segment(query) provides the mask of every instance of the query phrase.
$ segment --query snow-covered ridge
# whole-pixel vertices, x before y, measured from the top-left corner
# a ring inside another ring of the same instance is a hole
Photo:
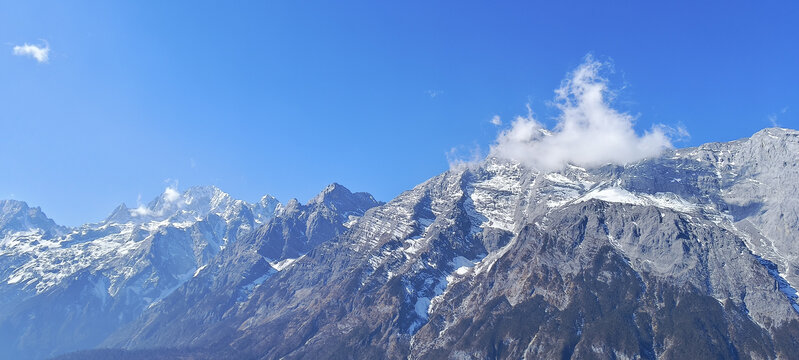
[[[472,183],[470,189],[470,198],[472,207],[468,209],[476,212],[475,218],[481,217],[485,219],[480,226],[485,227],[491,227],[509,231],[514,229],[514,215],[521,191],[521,179],[523,172],[521,165],[513,163],[505,164],[490,160],[484,168],[485,173],[484,177]]]
[[[61,233],[50,228],[44,229],[28,226],[20,231],[14,231],[24,222],[16,221],[14,228],[7,227],[0,241],[0,253],[17,266],[3,270],[0,284],[18,287],[27,292],[42,293],[80,272],[103,274],[108,280],[108,293],[113,294],[133,285],[139,293],[141,286],[157,289],[171,284],[159,279],[157,274],[183,281],[207,263],[208,259],[237,237],[271,218],[280,207],[277,200],[267,195],[254,205],[234,198],[214,186],[192,187],[181,194],[170,187],[147,206],[131,209],[121,204],[103,223],[89,224]],[[169,261],[179,264],[169,269],[152,269],[160,260],[147,256],[153,252],[170,257]],[[128,283],[144,270],[154,272],[153,282],[147,285]],[[27,207],[15,206],[27,211]]]
[[[618,187],[607,187],[605,188],[595,189],[574,200],[573,203],[579,203],[594,199],[610,202],[635,205],[652,206],[674,210],[680,212],[693,212],[697,211],[699,207],[695,204],[691,203],[675,194],[671,193],[664,193],[648,194],[634,193]]]
[[[146,205],[140,205],[135,208],[128,208],[125,204],[121,204],[104,222],[109,223],[143,223],[167,220],[171,222],[184,221],[194,221],[212,214],[220,216],[226,220],[230,220],[244,208],[252,212],[256,222],[262,223],[272,217],[280,206],[279,201],[270,195],[263,196],[259,202],[250,204],[242,200],[235,199],[215,186],[197,186],[190,188],[181,194],[176,189],[169,187],[158,197]]]

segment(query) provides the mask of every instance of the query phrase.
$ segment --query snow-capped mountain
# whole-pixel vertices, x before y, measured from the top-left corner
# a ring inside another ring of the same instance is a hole
[[[194,301],[164,302],[131,327],[109,339],[104,345],[133,349],[178,348],[195,358],[579,358],[793,358],[799,348],[799,320],[796,236],[799,229],[797,191],[799,131],[768,128],[747,139],[672,151],[625,166],[609,165],[589,170],[574,166],[546,173],[504,160],[492,158],[445,172],[346,223],[347,229],[256,284],[243,296],[226,296],[224,301],[198,304]],[[242,288],[240,277],[221,270],[202,280],[192,279],[181,290],[184,297],[203,293],[210,285],[229,291]],[[285,255],[284,246],[246,246],[245,259],[258,259],[264,249]],[[249,244],[266,244],[290,237],[291,231],[281,230],[267,241],[250,240]],[[236,254],[223,252],[226,264],[237,264]]]
[[[796,289],[799,284],[799,201],[796,197],[799,175],[799,131],[771,128],[742,140],[667,151],[659,156],[624,165],[607,165],[595,168],[568,167],[548,173],[497,157],[453,168],[381,205],[366,193],[352,193],[335,183],[305,205],[291,200],[260,226],[244,213],[226,218],[214,205],[197,207],[167,192],[146,207],[121,208],[119,216],[89,227],[134,226],[152,239],[171,234],[164,251],[108,253],[121,264],[158,258],[174,279],[156,295],[141,296],[156,284],[151,271],[139,271],[112,295],[112,271],[77,271],[32,298],[3,319],[2,337],[39,341],[96,326],[89,311],[141,299],[137,315],[103,328],[101,348],[125,349],[74,353],[61,359],[90,359],[99,357],[223,359],[332,358],[460,358],[603,358],[674,359],[697,358],[794,358],[799,347],[799,308]],[[198,232],[186,230],[243,218],[252,220],[248,231]],[[47,276],[44,270],[38,277],[23,277],[2,288],[34,293]],[[67,241],[78,229],[52,240],[27,232],[29,248]],[[31,318],[73,325],[63,332],[36,333],[49,328]],[[208,238],[208,245],[177,251],[187,238]],[[68,303],[70,320],[44,310]],[[19,256],[14,270],[37,261]],[[209,214],[189,227],[187,221],[207,210]],[[192,267],[171,259],[193,259]],[[2,276],[14,280],[15,270]]]
[[[172,347],[172,334],[180,334],[184,337],[202,334],[251,297],[264,282],[291,267],[296,262],[313,253],[313,249],[324,243],[334,243],[346,232],[348,224],[354,222],[368,210],[380,204],[369,193],[351,193],[346,187],[333,183],[304,205],[292,199],[272,220],[224,250],[207,265],[202,267],[193,278],[159,303],[146,310],[138,320],[126,326],[108,339],[107,344],[121,342],[132,343],[142,337],[159,336],[158,342]]]
[[[279,202],[271,196],[265,196],[255,205],[234,198],[215,187],[192,187],[182,194],[170,188],[148,205],[131,209],[121,204],[104,222],[68,229],[58,226],[37,208],[29,208],[23,202],[3,201],[0,232],[3,236],[0,242],[0,296],[2,308],[0,312],[0,342],[12,358],[39,358],[68,351],[95,346],[120,325],[137,318],[142,311],[160,300],[189,279],[224,248],[270,219],[281,209]]]
[[[32,234],[41,232],[45,236],[49,237],[61,235],[67,231],[67,228],[57,225],[53,220],[48,218],[38,207],[30,208],[24,201],[10,200],[0,200],[0,236],[4,237],[9,234],[28,233]]]

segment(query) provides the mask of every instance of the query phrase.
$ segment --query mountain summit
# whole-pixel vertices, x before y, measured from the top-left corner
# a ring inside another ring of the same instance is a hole
[[[0,245],[1,282],[0,289],[0,345],[7,349],[6,354],[15,358],[43,358],[68,351],[96,346],[115,329],[137,318],[141,312],[160,301],[206,266],[221,251],[265,223],[281,212],[282,206],[274,197],[267,195],[254,204],[235,199],[215,186],[191,187],[181,194],[170,187],[147,205],[129,208],[122,203],[102,222],[69,229],[58,226],[38,209],[17,201],[3,201],[0,230],[4,237]]]
[[[622,165],[609,164],[590,168],[568,165],[546,172],[521,163],[494,157],[446,171],[383,204],[333,183],[306,204],[293,200],[276,208],[270,220],[257,224],[251,205],[213,207],[204,218],[195,217],[207,208],[177,205],[187,197],[164,194],[148,206],[149,222],[109,222],[81,229],[57,239],[40,238],[41,250],[19,247],[6,268],[3,298],[11,298],[0,319],[4,345],[20,357],[37,358],[83,347],[116,348],[68,354],[62,359],[86,359],[124,355],[129,358],[186,357],[196,359],[361,358],[418,359],[618,358],[663,359],[708,358],[792,358],[799,347],[799,252],[795,240],[799,234],[799,202],[795,197],[799,175],[799,131],[771,127],[745,139],[666,151],[658,156]],[[60,278],[38,268],[38,258],[57,259],[58,248],[82,248],[85,254],[104,251],[103,259]],[[55,341],[89,325],[102,329],[69,346]],[[47,344],[35,350],[20,345],[29,343]],[[62,313],[81,304],[85,310]],[[5,294],[27,294],[16,299]]]
[[[67,231],[67,228],[58,225],[51,219],[46,216],[39,207],[30,208],[26,202],[14,200],[0,200],[0,236],[16,233],[29,232],[40,232],[47,236],[54,236],[59,235]]]
[[[450,170],[347,223],[348,229],[294,260],[291,266],[257,284],[244,298],[198,307],[184,302],[160,308],[107,342],[105,346],[141,349],[170,347],[184,349],[186,354],[224,358],[546,358],[790,358],[799,346],[799,308],[796,293],[798,266],[795,245],[798,204],[795,200],[799,132],[783,129],[766,129],[747,139],[668,151],[657,157],[626,164],[584,168],[569,165],[556,171],[541,171],[498,158]],[[239,287],[222,273],[206,281],[222,289]],[[285,246],[270,246],[270,254],[285,253]],[[189,281],[186,288],[201,289],[200,281]]]

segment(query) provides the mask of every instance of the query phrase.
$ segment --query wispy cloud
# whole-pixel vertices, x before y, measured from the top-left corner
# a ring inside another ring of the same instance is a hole
[[[778,112],[780,113],[773,113],[769,115],[767,117],[769,121],[773,127],[779,127],[780,125],[777,120],[780,116],[784,114],[788,111],[788,107],[784,107]]]
[[[135,217],[137,216],[140,217],[144,216],[148,216],[152,214],[152,211],[141,202],[141,198],[142,198],[141,194],[138,194],[137,201],[137,207],[133,209],[130,209],[130,214]]]
[[[474,145],[471,149],[464,146],[453,147],[445,154],[450,168],[456,170],[470,167],[479,162],[484,157],[479,145]]]
[[[176,187],[171,186],[166,188],[163,194],[164,200],[165,200],[170,203],[172,203],[179,199],[180,195]]]
[[[777,121],[777,115],[775,114],[771,114],[767,117],[773,128],[774,127],[778,127],[779,125]]]
[[[509,128],[500,133],[490,151],[491,155],[514,160],[543,171],[556,170],[568,164],[589,167],[599,166],[607,163],[622,164],[653,156],[672,146],[668,133],[675,131],[662,125],[653,126],[650,130],[639,136],[633,128],[634,117],[626,113],[620,112],[612,108],[608,100],[613,95],[608,86],[608,80],[600,74],[607,65],[594,60],[589,54],[581,65],[568,75],[559,88],[555,90],[555,104],[560,111],[557,124],[553,129],[549,129],[533,118],[532,111],[528,111],[528,115],[516,117]],[[676,130],[682,136],[688,136],[684,129]]]
[[[135,217],[137,216],[140,217],[152,215],[153,211],[143,205],[139,205],[139,206],[135,208],[130,210],[131,215]]]
[[[50,49],[48,43],[43,40],[44,45],[33,45],[26,43],[24,45],[20,45],[14,46],[12,51],[14,55],[19,56],[28,56],[33,58],[39,63],[44,63],[48,62]]]
[[[185,205],[185,200],[181,198],[181,194],[178,189],[177,184],[178,184],[177,180],[166,179],[165,182],[170,183],[159,197],[164,201],[159,205],[157,205],[155,209],[153,209],[145,205],[141,201],[141,195],[140,193],[137,199],[137,207],[130,210],[130,214],[135,217],[154,216],[161,217],[170,209],[181,208]]]
[[[498,126],[502,125],[502,121],[499,115],[495,115],[490,119],[490,123],[496,126]]]
[[[443,94],[443,91],[439,90],[427,90],[426,93],[430,98],[435,98],[440,95]]]

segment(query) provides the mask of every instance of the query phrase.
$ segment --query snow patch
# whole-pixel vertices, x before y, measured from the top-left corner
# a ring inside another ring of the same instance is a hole
[[[306,255],[303,255],[297,258],[289,258],[281,260],[277,262],[273,262],[268,259],[264,258],[269,264],[269,265],[277,271],[281,271],[289,267],[295,263],[298,260],[304,257]]]
[[[593,190],[575,201],[577,203],[579,203],[594,199],[610,202],[637,205],[645,205],[644,201],[629,191],[619,188],[612,187],[614,188],[608,188]]]
[[[193,277],[197,277],[203,269],[204,270],[208,265],[206,264],[201,266],[194,272],[194,273]]]
[[[521,191],[521,183],[522,170],[518,164],[501,164],[491,163],[485,168],[489,173],[488,177],[472,184],[470,197],[472,208],[466,208],[472,218],[480,227],[474,230],[478,231],[482,228],[489,227],[510,231],[514,228],[514,218],[515,206]]]
[[[577,185],[577,184],[563,175],[558,173],[550,173],[546,175],[545,174],[545,178],[551,182],[560,183],[571,185]]]
[[[430,298],[425,297],[422,297],[418,298],[415,304],[415,311],[418,316],[426,320],[428,317],[428,310],[430,306],[431,302]]]
[[[680,212],[696,212],[698,209],[697,205],[691,203],[675,194],[671,193],[641,194],[633,193],[624,189],[616,187],[605,188],[593,190],[575,200],[575,204],[595,199],[608,202],[636,205],[652,206],[670,209]]]
[[[8,285],[19,283],[24,278],[24,274],[20,273],[17,273],[9,278],[7,282]]]
[[[475,265],[477,261],[470,260],[462,256],[458,256],[451,261],[451,263],[455,269],[455,274],[462,276],[467,274]]]

